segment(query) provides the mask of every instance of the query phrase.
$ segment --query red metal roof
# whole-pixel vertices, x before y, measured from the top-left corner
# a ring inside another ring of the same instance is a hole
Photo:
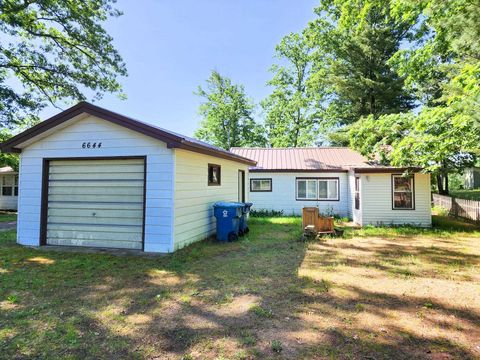
[[[343,147],[312,147],[308,148],[232,148],[230,151],[237,155],[257,161],[257,166],[251,168],[251,170],[296,171],[345,171],[356,168],[372,168],[367,159],[357,152],[349,148]]]

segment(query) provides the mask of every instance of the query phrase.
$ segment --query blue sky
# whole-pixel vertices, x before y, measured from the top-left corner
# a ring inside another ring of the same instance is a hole
[[[117,7],[124,12],[123,16],[109,20],[105,26],[114,39],[114,43],[126,62],[129,76],[120,80],[128,99],[123,101],[116,96],[108,94],[96,104],[117,112],[187,135],[192,135],[200,121],[197,110],[201,100],[192,93],[208,78],[212,68],[231,78],[235,82],[242,83],[245,87],[247,94],[257,102],[271,92],[265,84],[270,78],[269,68],[274,61],[274,48],[285,34],[302,30],[310,19],[314,19],[313,9],[319,2],[312,0],[187,0],[183,1],[167,0],[118,0]],[[59,109],[48,109],[42,116],[54,115]]]

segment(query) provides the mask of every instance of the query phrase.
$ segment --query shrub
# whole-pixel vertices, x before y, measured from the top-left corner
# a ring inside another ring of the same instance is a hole
[[[250,215],[253,217],[281,217],[285,216],[283,210],[278,211],[274,210],[260,209],[256,210],[252,210],[250,211]]]

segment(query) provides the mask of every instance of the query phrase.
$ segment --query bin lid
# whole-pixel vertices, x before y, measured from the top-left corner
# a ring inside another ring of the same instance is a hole
[[[243,205],[242,203],[234,202],[216,202],[214,205],[214,207],[231,208],[236,208],[243,207]]]

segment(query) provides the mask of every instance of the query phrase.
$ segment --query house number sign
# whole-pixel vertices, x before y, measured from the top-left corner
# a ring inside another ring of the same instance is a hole
[[[83,142],[82,145],[82,149],[90,149],[101,148],[102,146],[102,142]]]

